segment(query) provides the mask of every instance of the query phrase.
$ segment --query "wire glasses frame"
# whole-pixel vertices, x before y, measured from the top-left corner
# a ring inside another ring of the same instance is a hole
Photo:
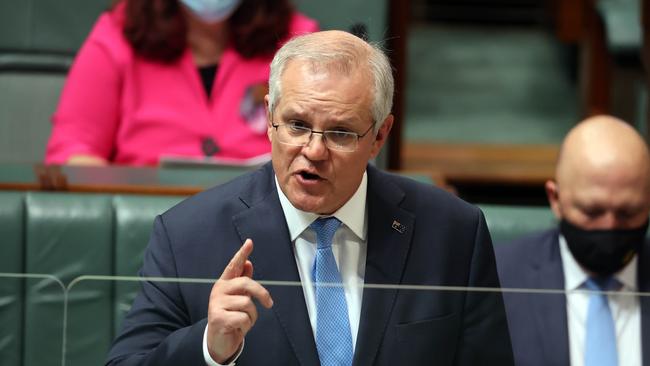
[[[317,131],[310,128],[291,123],[285,124],[276,124],[271,122],[277,133],[278,141],[283,144],[294,146],[307,146],[310,142],[313,134],[320,134],[325,144],[329,149],[344,152],[353,152],[357,149],[359,140],[367,135],[374,126],[374,122],[364,133],[360,134],[354,132],[330,130],[321,131]]]

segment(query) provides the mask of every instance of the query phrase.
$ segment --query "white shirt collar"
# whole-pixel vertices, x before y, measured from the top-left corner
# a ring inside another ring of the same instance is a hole
[[[565,238],[561,234],[559,235],[560,251],[561,257],[565,280],[565,290],[575,290],[580,288],[588,278],[589,274],[580,266],[571,253]],[[620,271],[613,276],[623,285],[622,290],[629,291],[636,291],[637,266],[638,256],[635,255],[633,259]]]
[[[332,215],[338,219],[363,241],[366,241],[366,206],[367,184],[367,173],[364,172],[361,183],[351,198],[340,208]],[[280,201],[286,220],[292,242],[315,220],[320,216],[317,214],[303,211],[294,207],[280,188],[276,175],[275,182]]]

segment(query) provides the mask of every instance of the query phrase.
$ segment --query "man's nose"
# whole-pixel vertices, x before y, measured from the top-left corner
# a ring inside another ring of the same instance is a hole
[[[309,142],[303,148],[303,154],[310,160],[323,160],[327,158],[329,151],[328,147],[326,146],[324,134],[312,134]]]
[[[623,220],[612,211],[607,211],[602,217],[599,221],[599,227],[602,229],[612,229],[623,228],[625,225],[625,220]]]

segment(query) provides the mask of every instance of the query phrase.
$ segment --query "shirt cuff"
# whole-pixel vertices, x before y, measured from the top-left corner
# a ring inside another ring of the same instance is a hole
[[[242,344],[236,354],[231,363],[224,365],[218,363],[213,360],[209,353],[207,343],[207,333],[208,327],[206,323],[206,329],[205,327],[202,345],[204,360],[207,366],[233,366],[236,364],[235,362],[241,354],[243,350],[244,346],[244,340],[242,340]]]

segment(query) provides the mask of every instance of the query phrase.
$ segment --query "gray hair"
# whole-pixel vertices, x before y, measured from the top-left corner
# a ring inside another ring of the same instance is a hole
[[[391,111],[393,101],[394,83],[390,62],[384,52],[379,45],[372,43],[367,43],[359,38],[353,36],[332,38],[323,37],[321,32],[299,36],[286,43],[275,55],[270,66],[269,91],[269,110],[273,111],[279,100],[282,92],[281,77],[288,63],[295,59],[308,61],[317,66],[324,66],[334,68],[343,73],[348,74],[359,68],[368,67],[374,82],[373,99],[371,110],[375,133],[377,132]],[[366,43],[367,47],[360,47],[360,42]],[[367,59],[367,64],[362,63]]]

